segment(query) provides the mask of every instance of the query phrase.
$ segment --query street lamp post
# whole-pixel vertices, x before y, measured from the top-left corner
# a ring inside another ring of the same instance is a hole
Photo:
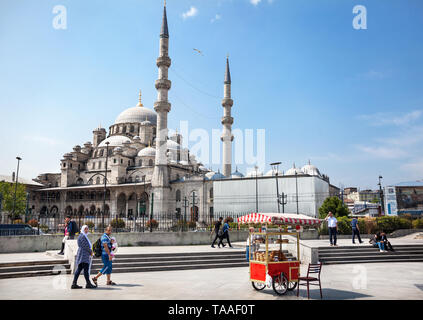
[[[103,202],[102,225],[103,229],[104,232],[105,228],[104,223],[105,210],[106,192],[107,175],[108,157],[109,151],[108,153],[109,147],[109,143],[110,142],[106,141],[106,160],[105,167],[104,184]]]
[[[381,207],[381,215],[383,214],[384,210],[383,193],[382,189],[381,180],[383,178],[381,175],[377,178],[379,178],[379,184],[378,182],[379,188],[380,201]]]
[[[258,171],[257,173],[258,166],[253,167],[255,168],[255,172],[256,188],[256,213],[258,213]]]
[[[299,210],[298,195],[298,182],[297,177],[298,173],[296,172],[295,171],[296,187],[296,201],[297,215],[299,214]]]
[[[15,214],[16,202],[17,186],[18,182],[19,168],[19,164],[20,160],[22,160],[22,158],[20,158],[19,156],[15,158],[18,160],[17,169],[16,179],[15,186],[14,199],[13,204],[13,208],[12,215],[14,219]]]
[[[276,171],[275,172],[276,188],[276,192],[277,198],[276,196],[277,201],[278,213],[280,213],[280,197],[278,185],[278,168],[281,163],[281,162],[270,163],[271,167],[272,165],[272,170]]]

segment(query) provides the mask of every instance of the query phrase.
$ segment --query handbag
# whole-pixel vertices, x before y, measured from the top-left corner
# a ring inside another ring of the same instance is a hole
[[[219,237],[223,236],[223,230],[221,229],[219,229],[218,234],[218,236],[221,236]]]

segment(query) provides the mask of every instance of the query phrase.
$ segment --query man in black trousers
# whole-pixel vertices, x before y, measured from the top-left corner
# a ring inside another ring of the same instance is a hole
[[[64,251],[65,245],[66,240],[70,239],[74,239],[74,237],[77,231],[77,226],[75,221],[71,220],[71,216],[67,215],[65,219],[65,224],[60,225],[60,226],[64,227],[64,237],[62,241],[61,251],[57,254],[62,255],[64,255]]]
[[[219,219],[215,224],[214,233],[215,231],[215,237],[211,245],[212,248],[215,248],[214,245],[216,243],[217,239],[221,237],[219,234],[219,231],[222,224],[223,218],[224,217],[219,217]],[[213,232],[213,230],[211,233],[212,236]],[[225,246],[224,243],[223,246]]]

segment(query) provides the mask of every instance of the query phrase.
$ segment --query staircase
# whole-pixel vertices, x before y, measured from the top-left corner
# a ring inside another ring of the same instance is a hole
[[[323,264],[351,264],[364,263],[393,262],[423,262],[423,245],[416,245],[394,245],[394,252],[389,251],[387,252],[379,252],[379,248],[375,248],[371,246],[353,246],[331,247],[318,247],[319,259]]]
[[[250,264],[246,260],[245,251],[232,251],[228,250],[221,252],[199,252],[177,253],[142,254],[117,254],[113,264],[113,273],[140,272],[162,271],[185,270],[222,268],[246,267]],[[91,274],[97,274],[103,266],[101,258],[94,258],[91,270]]]
[[[12,262],[0,263],[0,279],[14,278],[27,277],[32,277],[43,276],[56,275],[61,274],[62,271],[67,274],[71,273],[70,265],[67,260],[59,259],[61,260],[34,261],[16,262]]]

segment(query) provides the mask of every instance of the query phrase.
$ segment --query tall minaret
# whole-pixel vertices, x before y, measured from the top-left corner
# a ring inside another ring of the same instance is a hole
[[[233,104],[233,100],[231,98],[231,81],[228,56],[226,62],[226,68],[224,84],[224,97],[222,101],[222,105],[224,109],[224,116],[222,117],[222,121],[223,129],[221,139],[223,143],[223,175],[229,178],[231,174],[232,152],[232,142],[234,137],[231,132],[231,128],[233,123],[233,117],[231,117],[231,108]]]
[[[171,105],[168,101],[168,92],[171,86],[171,83],[168,79],[168,69],[171,64],[171,60],[168,55],[169,45],[169,37],[166,10],[166,0],[164,6],[163,17],[160,38],[160,45],[159,56],[156,62],[159,70],[158,75],[158,80],[156,80],[155,85],[158,93],[157,96],[157,100],[154,104],[154,108],[157,113],[156,149],[156,154],[155,163],[152,180],[152,184],[154,195],[154,207],[155,212],[163,212],[167,211],[168,198],[169,194],[169,175],[167,161],[167,137],[168,133],[167,122],[167,115],[171,108]]]

